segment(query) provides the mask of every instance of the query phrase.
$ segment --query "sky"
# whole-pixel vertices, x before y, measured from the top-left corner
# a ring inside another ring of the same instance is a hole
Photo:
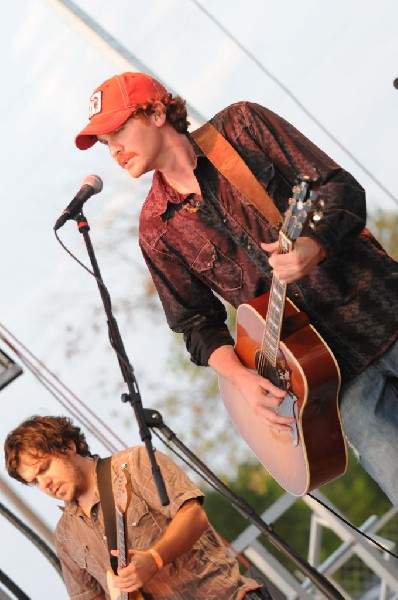
[[[131,234],[151,177],[134,182],[111,161],[102,145],[82,153],[75,148],[73,138],[88,120],[88,99],[96,85],[125,68],[60,16],[55,0],[22,0],[10,4],[0,23],[2,91],[0,97],[2,191],[0,229],[1,274],[0,322],[86,405],[129,445],[140,442],[131,408],[120,403],[120,393],[125,390],[117,361],[108,341],[106,324],[98,289],[92,277],[67,254],[54,237],[53,224],[75,194],[86,176],[96,172],[104,181],[104,190],[89,201],[84,209],[100,268],[111,295],[127,353],[134,368],[144,405],[156,408],[159,398],[179,383],[166,364],[171,339],[163,318],[146,313],[142,305],[145,270],[135,235]],[[138,3],[121,0],[81,0],[77,4],[95,20],[166,86],[180,94],[204,121],[232,101],[249,100],[264,104],[287,119],[357,178],[367,191],[369,213],[382,209],[396,211],[398,206],[396,184],[398,91],[392,85],[398,74],[397,3],[393,0],[322,0],[249,0],[243,4],[240,0],[150,0]],[[0,567],[33,599],[68,598],[60,578],[29,542],[0,516],[0,553]],[[0,392],[2,407],[0,439],[30,414],[59,414],[66,411],[25,367],[23,375]],[[4,482],[53,529],[60,513],[55,502],[9,480],[0,461],[0,501],[20,515],[18,507],[4,494]],[[86,265],[90,265],[83,241],[73,222],[69,222],[58,232],[63,243]],[[87,435],[94,452],[107,452],[94,435]],[[170,417],[171,426],[183,435],[185,430],[176,417]],[[0,348],[16,358],[9,346],[0,340]]]

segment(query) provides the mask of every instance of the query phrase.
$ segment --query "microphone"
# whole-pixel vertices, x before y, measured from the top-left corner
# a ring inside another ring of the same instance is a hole
[[[393,84],[394,88],[398,89],[398,76],[393,82]]]
[[[93,195],[99,193],[103,187],[103,180],[97,175],[90,175],[85,178],[79,191],[66,208],[57,220],[54,227],[54,232],[64,225],[66,221],[72,219],[78,215],[82,208],[84,203]]]

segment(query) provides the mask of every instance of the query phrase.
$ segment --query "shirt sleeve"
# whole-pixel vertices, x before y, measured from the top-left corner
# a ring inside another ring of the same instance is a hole
[[[171,520],[186,501],[192,499],[197,499],[201,503],[203,502],[204,494],[190,479],[183,470],[172,460],[160,451],[155,451],[155,458],[160,470],[166,489],[169,500],[169,504],[165,506],[161,504],[155,483],[146,447],[136,446],[129,455],[129,461],[131,469],[131,477],[132,485],[147,504],[151,508],[161,513]]]
[[[223,345],[233,345],[234,341],[226,324],[227,314],[224,304],[217,298],[213,292],[180,262],[174,260],[169,254],[158,252],[149,246],[143,237],[140,237],[141,250],[160,298],[170,328],[177,333],[182,333],[188,351],[194,364],[207,366],[209,357],[215,349]]]
[[[267,187],[282,213],[287,207],[288,190],[291,189],[299,175],[308,175],[314,182],[318,197],[324,207],[320,206],[321,218],[313,229],[308,229],[305,234],[319,242],[325,251],[326,261],[334,261],[338,256],[342,246],[364,229],[366,222],[366,204],[365,191],[355,178],[334,161],[291,124],[271,111],[257,104],[246,102],[231,106],[229,117],[223,120],[224,133],[240,153],[244,155],[248,164],[253,161],[254,171],[259,150],[271,166]],[[279,197],[283,190],[285,198]]]

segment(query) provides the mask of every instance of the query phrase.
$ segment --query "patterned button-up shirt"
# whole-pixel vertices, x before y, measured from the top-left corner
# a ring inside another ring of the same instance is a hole
[[[126,515],[127,542],[128,548],[144,551],[153,546],[162,535],[178,510],[186,501],[195,498],[202,502],[203,494],[173,461],[159,451],[155,456],[163,477],[170,503],[163,507],[158,496],[151,469],[151,465],[145,448],[137,445],[112,456],[112,486],[116,496],[118,477],[122,465],[126,463],[131,477],[131,498]],[[149,597],[158,600],[222,600],[241,600],[247,591],[259,588],[258,583],[252,579],[241,576],[237,561],[230,556],[213,527],[210,525],[190,550],[162,568],[142,589]],[[99,502],[94,502],[88,518],[76,502],[69,502],[63,508],[63,514],[56,528],[56,549],[62,565],[64,580],[71,600],[90,600],[103,591],[109,599],[106,576],[110,563],[101,506]]]
[[[288,286],[288,295],[295,305],[308,315],[312,324],[333,351],[340,366],[343,382],[353,378],[393,343],[398,333],[398,264],[385,251],[365,227],[366,219],[365,193],[357,181],[286,121],[269,110],[256,104],[241,102],[228,107],[210,120],[237,151],[273,199],[280,212],[284,215],[292,188],[298,175],[307,175],[316,180],[318,195],[324,202],[323,216],[314,229],[305,234],[319,241],[327,256],[309,275]],[[191,199],[202,203],[196,214],[180,208],[189,200],[169,187],[160,172],[155,172],[152,187],[141,211],[140,224],[140,245],[163,305],[169,325],[174,331],[182,333],[194,363],[205,366],[210,355],[217,347],[234,342],[225,324],[226,312],[217,295],[235,307],[269,290],[272,276],[266,254],[260,247],[261,242],[276,241],[279,234],[246,198],[201,153],[190,136],[198,158],[196,174],[203,195]]]

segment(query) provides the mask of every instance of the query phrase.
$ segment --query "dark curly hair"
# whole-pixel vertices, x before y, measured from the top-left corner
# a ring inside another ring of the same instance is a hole
[[[174,97],[168,92],[161,100],[161,101],[165,107],[167,122],[175,128],[178,133],[187,133],[190,123],[188,120],[186,105],[186,101],[179,96]],[[156,111],[156,103],[149,101],[148,103],[137,105],[134,110],[131,116],[149,116]]]
[[[5,460],[5,464],[8,474],[13,478],[25,484],[28,483],[19,476],[18,471],[21,453],[25,453],[32,456],[53,455],[59,456],[67,454],[71,441],[75,444],[77,453],[82,456],[91,456],[89,448],[84,435],[79,427],[73,425],[71,419],[62,416],[58,417],[52,416],[33,416],[21,423],[21,424],[8,434],[4,444]]]

